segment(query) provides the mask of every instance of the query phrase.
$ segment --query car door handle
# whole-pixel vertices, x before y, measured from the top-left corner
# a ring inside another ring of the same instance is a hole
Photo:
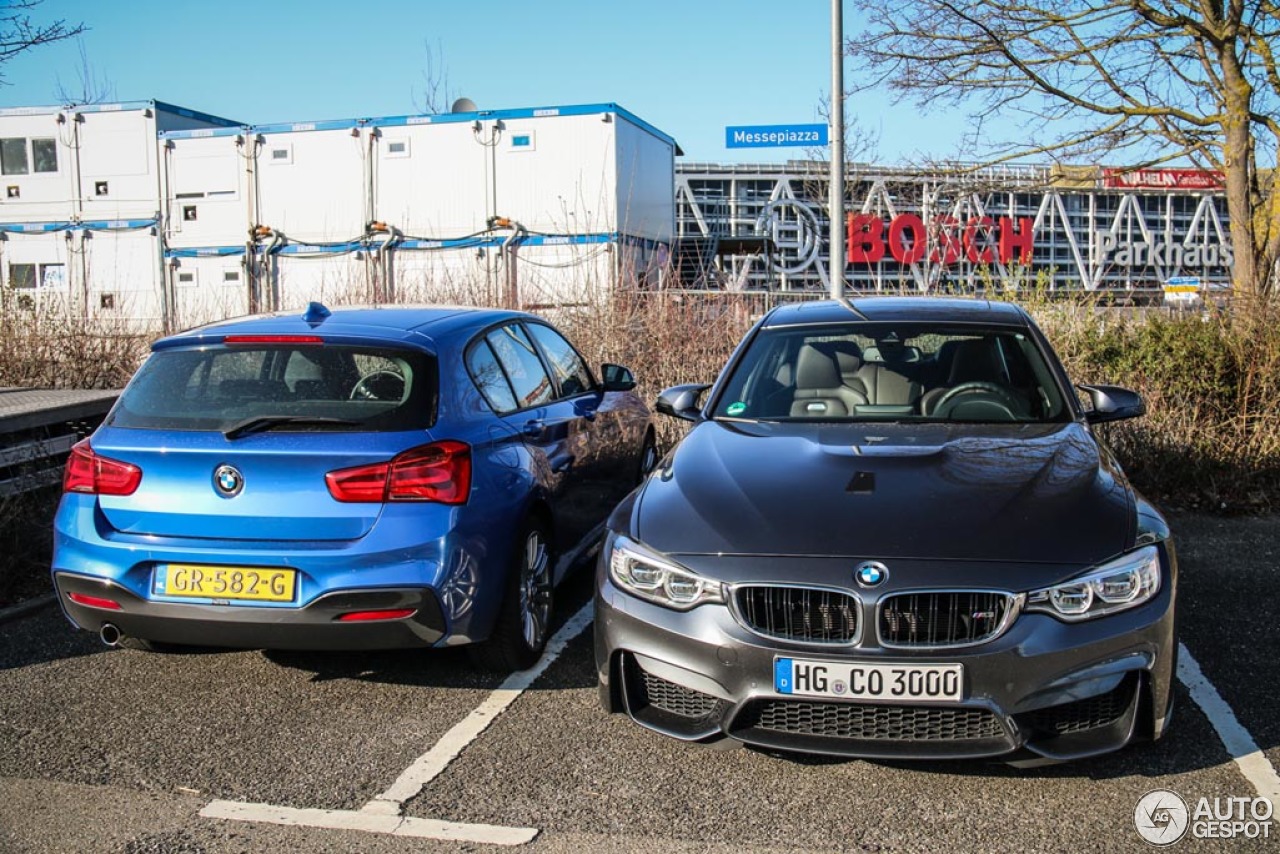
[[[540,419],[534,419],[525,423],[523,427],[523,433],[526,437],[533,438],[540,438],[543,434],[546,426],[544,421]]]
[[[576,458],[572,455],[568,455],[552,463],[551,469],[553,473],[563,473],[571,469],[575,462]]]

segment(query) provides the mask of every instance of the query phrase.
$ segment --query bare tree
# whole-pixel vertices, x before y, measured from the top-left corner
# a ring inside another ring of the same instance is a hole
[[[902,101],[965,107],[976,154],[991,163],[1035,155],[1074,159],[1123,152],[1135,167],[1187,161],[1223,172],[1234,255],[1233,284],[1238,297],[1266,299],[1275,293],[1280,244],[1280,170],[1275,169],[1280,130],[1280,4],[1275,0],[917,0],[908,4],[886,4],[878,0],[852,0],[867,24],[847,40],[847,52],[861,68],[857,89],[885,86]],[[986,116],[1018,116],[1024,136],[1016,140],[987,140]]]
[[[44,0],[0,0],[0,68],[5,63],[32,48],[80,35],[85,29],[82,24],[73,24],[61,19],[46,23],[34,22],[29,13],[41,4]],[[0,71],[0,82],[4,74]]]
[[[438,41],[434,48],[429,42],[424,42],[425,64],[422,74],[422,89],[413,91],[412,98],[415,109],[420,113],[433,115],[448,112],[456,93],[449,84],[448,70],[443,58],[443,47]]]
[[[72,85],[64,84],[60,75],[56,77],[55,96],[60,104],[67,105],[100,104],[115,100],[115,88],[109,79],[99,73],[89,60],[86,46],[83,39],[78,39],[79,65],[76,70],[76,83]]]

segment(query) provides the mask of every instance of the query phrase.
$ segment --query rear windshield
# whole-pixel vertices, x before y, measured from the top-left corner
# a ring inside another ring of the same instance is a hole
[[[151,354],[121,397],[107,422],[115,427],[229,431],[266,429],[294,431],[396,431],[426,428],[434,422],[436,391],[435,359],[421,351],[325,344],[317,345],[222,346],[160,351]]]
[[[763,420],[1012,422],[1025,423],[1063,422],[1072,418],[1066,398],[1035,341],[1020,329],[910,322],[896,323],[852,322],[844,324],[785,327],[761,330],[737,364],[715,406],[714,417]]]

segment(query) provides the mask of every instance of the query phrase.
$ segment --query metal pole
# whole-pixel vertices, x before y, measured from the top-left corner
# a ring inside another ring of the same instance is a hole
[[[844,295],[845,239],[845,210],[844,201],[845,179],[843,61],[843,29],[842,0],[831,0],[831,85],[829,199],[830,233],[829,240],[830,294],[833,299],[842,299]]]

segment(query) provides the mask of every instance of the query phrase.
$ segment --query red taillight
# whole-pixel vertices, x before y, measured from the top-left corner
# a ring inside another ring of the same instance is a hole
[[[127,496],[136,491],[142,478],[142,471],[138,466],[101,456],[94,452],[87,438],[72,447],[64,472],[63,491],[86,494]]]
[[[391,609],[387,610],[379,610],[351,612],[340,615],[337,620],[343,622],[357,622],[402,619],[413,615],[417,609]]]
[[[320,345],[324,343],[324,339],[320,336],[308,335],[290,335],[286,334],[266,335],[245,335],[226,335],[223,340],[224,345],[286,344],[295,345]]]
[[[471,465],[469,446],[462,442],[446,440],[401,453],[390,461],[328,472],[325,477],[331,495],[339,502],[427,501],[454,505],[466,503],[470,491]]]
[[[109,610],[121,610],[121,606],[118,602],[109,599],[86,595],[81,593],[71,592],[67,597],[72,601],[83,606]]]

